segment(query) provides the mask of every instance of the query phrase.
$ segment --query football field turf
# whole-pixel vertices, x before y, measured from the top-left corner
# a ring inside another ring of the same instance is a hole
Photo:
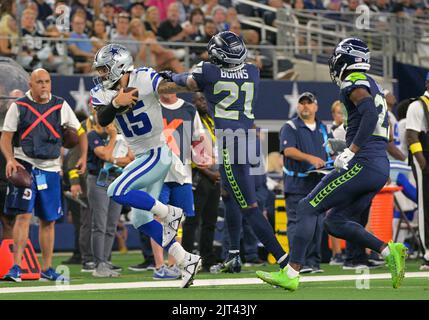
[[[255,275],[255,270],[277,270],[276,266],[270,265],[259,267],[243,267],[243,271],[239,274],[221,274],[199,273],[196,278],[192,287],[188,289],[182,289],[178,288],[179,281],[158,281],[152,280],[152,271],[136,272],[127,270],[128,266],[141,262],[141,255],[137,253],[130,253],[125,255],[114,254],[112,262],[124,268],[120,278],[93,278],[90,273],[81,273],[78,265],[69,265],[71,281],[69,286],[55,286],[54,282],[34,281],[25,281],[21,283],[0,282],[0,299],[93,299],[98,300],[111,299],[116,300],[121,299],[132,300],[136,299],[153,300],[265,300],[348,299],[429,299],[429,272],[422,272],[418,271],[419,261],[408,261],[406,271],[408,275],[399,289],[392,289],[388,269],[384,267],[369,271],[369,281],[362,272],[346,271],[337,266],[321,265],[325,272],[320,274],[303,276],[298,291],[290,292],[264,284]],[[54,265],[58,265],[68,256],[55,256]],[[24,292],[31,290],[35,292]]]

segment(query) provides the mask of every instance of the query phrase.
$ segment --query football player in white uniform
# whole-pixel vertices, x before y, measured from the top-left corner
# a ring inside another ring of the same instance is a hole
[[[180,244],[174,240],[183,213],[180,208],[162,204],[157,200],[165,178],[169,170],[172,157],[171,151],[165,142],[163,131],[163,122],[161,105],[158,100],[158,94],[168,93],[168,85],[156,71],[148,67],[134,68],[132,54],[124,47],[117,44],[109,44],[99,50],[94,59],[94,67],[100,76],[94,79],[97,84],[91,91],[92,104],[96,108],[98,120],[102,126],[106,126],[114,120],[124,136],[136,159],[127,166],[122,173],[108,188],[108,195],[115,201],[123,205],[130,205],[133,209],[131,220],[135,228],[152,238],[175,258],[182,272],[182,287],[189,287],[201,264],[200,256],[186,252]],[[136,88],[133,90],[123,92],[126,87]],[[156,214],[160,219],[161,223],[152,218]],[[138,97],[134,96],[138,91]]]

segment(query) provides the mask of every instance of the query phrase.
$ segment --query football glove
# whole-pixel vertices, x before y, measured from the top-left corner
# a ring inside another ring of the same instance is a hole
[[[175,73],[173,71],[169,70],[164,70],[166,71],[162,71],[158,72],[159,75],[166,80],[170,82],[174,82],[173,81],[172,79]]]
[[[337,156],[336,160],[335,158],[334,166],[338,171],[341,169],[348,170],[348,163],[352,160],[355,155],[356,154],[349,149],[350,148],[345,148],[343,152]]]

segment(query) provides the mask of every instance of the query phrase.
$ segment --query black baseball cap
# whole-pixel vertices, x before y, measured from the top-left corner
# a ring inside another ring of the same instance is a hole
[[[298,101],[300,104],[302,100],[306,99],[312,103],[316,103],[317,105],[317,100],[314,94],[310,92],[305,92],[301,94],[298,99]]]

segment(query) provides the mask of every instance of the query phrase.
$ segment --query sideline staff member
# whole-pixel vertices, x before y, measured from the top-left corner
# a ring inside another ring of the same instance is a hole
[[[419,232],[425,253],[423,263],[419,270],[429,270],[429,71],[426,77],[425,86],[426,90],[423,96],[410,104],[406,116],[406,135],[409,148],[411,154],[409,158],[412,166],[414,176],[417,183],[419,224]]]
[[[319,182],[323,176],[315,174],[308,175],[306,172],[312,167],[317,169],[325,166],[325,162],[329,159],[326,149],[323,145],[328,140],[327,128],[322,122],[316,119],[316,113],[318,109],[317,101],[314,95],[308,91],[299,96],[297,110],[298,116],[290,120],[281,128],[280,135],[280,149],[284,156],[284,188],[286,204],[286,211],[288,219],[287,226],[287,232],[289,243],[289,247],[293,247],[293,241],[295,234],[296,225],[299,218],[296,211],[299,201],[305,197]],[[301,269],[300,273],[319,272],[324,272],[320,268],[320,255],[321,239],[323,228],[323,216],[318,214],[317,229],[312,244],[309,248],[306,257],[305,267]]]
[[[25,95],[10,106],[6,115],[0,145],[7,162],[6,167],[6,176],[8,177],[20,167],[28,171],[32,176],[33,180],[31,188],[18,188],[9,183],[6,201],[6,214],[16,215],[16,222],[13,230],[14,248],[14,265],[4,277],[5,280],[20,282],[22,271],[19,265],[27,242],[29,228],[33,210],[40,220],[39,238],[42,254],[42,278],[55,281],[61,277],[52,267],[52,258],[54,246],[54,222],[62,216],[61,195],[61,182],[60,173],[61,167],[62,127],[66,126],[74,128],[78,131],[81,154],[77,166],[83,174],[86,168],[87,148],[87,137],[72,109],[64,99],[51,94],[51,79],[49,73],[44,69],[37,69],[32,72],[29,83],[30,89]]]

